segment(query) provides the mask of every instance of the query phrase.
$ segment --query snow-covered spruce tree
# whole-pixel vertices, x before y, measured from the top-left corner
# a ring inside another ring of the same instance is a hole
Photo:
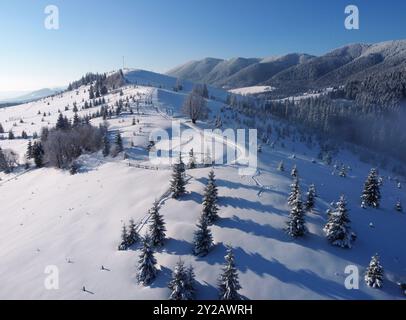
[[[241,298],[238,292],[241,288],[239,281],[238,271],[237,271],[235,263],[235,258],[232,247],[228,246],[227,249],[227,254],[225,257],[226,262],[219,280],[219,300],[240,300]]]
[[[342,166],[339,173],[339,176],[344,178],[347,177],[347,171],[345,166]]]
[[[106,133],[103,138],[103,156],[105,157],[109,156],[110,152],[110,143],[109,138],[107,133]]]
[[[122,138],[120,133],[118,132],[116,136],[115,144],[116,148],[116,150],[117,154],[123,152],[124,149],[123,144]]]
[[[284,162],[282,160],[278,165],[278,166],[277,170],[281,172],[284,172],[285,170],[284,166]]]
[[[383,267],[380,264],[380,259],[378,254],[377,254],[373,256],[366,273],[365,276],[365,281],[368,286],[375,288],[383,288],[384,271]]]
[[[377,208],[379,209],[381,196],[380,191],[377,172],[376,169],[371,169],[371,171],[365,183],[363,193],[361,199],[362,199],[362,203],[366,206]]]
[[[35,164],[37,168],[41,168],[43,166],[44,150],[42,145],[41,142],[37,142],[35,141],[33,145],[32,154],[34,161]]]
[[[164,245],[165,237],[166,239],[166,233],[165,235],[166,230],[165,223],[163,217],[159,212],[159,206],[157,202],[155,202],[151,210],[150,211],[151,216],[150,221],[150,229],[151,243],[153,246],[160,247]]]
[[[351,248],[353,242],[356,238],[355,234],[351,230],[350,224],[351,222],[348,216],[348,211],[346,201],[343,195],[336,205],[336,209],[329,214],[328,222],[323,229],[325,233],[327,238],[332,245],[337,246],[344,248]]]
[[[194,296],[194,290],[191,290],[190,282],[188,271],[185,267],[183,261],[179,260],[175,267],[172,277],[172,279],[168,285],[168,288],[172,291],[169,300],[193,300]]]
[[[292,206],[295,201],[296,201],[297,197],[297,196],[300,192],[299,181],[298,179],[295,179],[293,184],[291,184],[291,191],[288,198],[288,202],[289,206]]]
[[[197,229],[194,234],[194,247],[193,252],[195,256],[203,257],[207,255],[212,247],[213,245],[213,239],[212,234],[209,228],[207,219],[202,214],[197,225]]]
[[[196,157],[195,157],[193,148],[192,148],[189,153],[189,159],[188,168],[191,169],[195,169],[196,167]]]
[[[129,224],[129,228],[127,240],[128,244],[128,246],[131,246],[135,244],[139,241],[140,237],[137,230],[136,229],[137,227],[133,219],[130,219]]]
[[[303,205],[302,204],[300,191],[298,191],[295,198],[292,202],[291,205],[291,209],[289,217],[289,220],[287,224],[286,231],[290,236],[295,238],[304,236],[306,233],[306,229],[305,225]]]
[[[129,237],[126,225],[124,224],[123,224],[121,236],[121,242],[118,248],[120,251],[124,251],[128,249],[129,245],[128,241],[129,239]]]
[[[214,171],[212,169],[209,174],[208,181],[204,191],[203,204],[203,215],[207,221],[209,225],[213,224],[219,219],[217,202],[218,200],[218,190],[216,184]]]
[[[194,299],[196,294],[196,285],[195,274],[194,269],[192,265],[188,265],[190,266],[186,269],[186,288],[188,291],[191,297],[191,299]]]
[[[143,240],[143,245],[140,256],[139,261],[137,279],[140,284],[147,286],[153,282],[156,277],[157,273],[156,263],[157,262],[154,256],[154,252],[151,243],[151,238],[147,233]]]
[[[313,183],[311,186],[310,184],[308,191],[306,195],[306,202],[305,207],[306,211],[311,211],[314,209],[315,203],[315,199],[317,195],[315,186]]]
[[[27,146],[26,156],[25,154],[26,158],[27,159],[32,159],[33,157],[33,149],[32,142],[30,139]]]
[[[178,163],[174,165],[173,170],[172,178],[171,182],[170,189],[172,193],[172,197],[176,199],[178,198],[185,193],[185,188],[186,184],[185,177],[185,169],[184,164],[180,155],[180,159]]]
[[[291,176],[295,179],[298,179],[298,170],[296,165],[295,165],[292,170],[291,172]]]
[[[403,212],[403,209],[402,204],[400,200],[398,200],[395,206],[395,210],[399,212]]]

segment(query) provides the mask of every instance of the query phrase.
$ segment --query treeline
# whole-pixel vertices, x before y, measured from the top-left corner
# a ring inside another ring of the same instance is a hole
[[[95,93],[99,91],[101,96],[107,94],[108,90],[113,90],[117,89],[126,84],[126,81],[122,70],[121,70],[108,76],[106,73],[101,74],[95,73],[88,73],[79,80],[74,82],[70,83],[68,87],[68,91],[76,90],[82,86],[89,85],[93,85],[92,89]]]
[[[406,133],[401,127],[406,119],[406,111],[399,106],[393,107],[367,104],[361,105],[351,101],[345,100],[334,100],[327,96],[322,96],[315,98],[304,99],[297,101],[290,100],[280,101],[271,101],[264,104],[261,111],[264,115],[272,115],[288,121],[292,123],[303,125],[319,134],[344,141],[351,142],[394,157],[400,160],[406,160],[406,149],[399,147],[406,144]]]

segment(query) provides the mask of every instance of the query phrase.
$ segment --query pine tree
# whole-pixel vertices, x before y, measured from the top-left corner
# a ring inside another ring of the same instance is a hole
[[[78,116],[77,112],[75,112],[73,120],[73,126],[75,126],[75,127],[80,125],[81,123],[80,117]]]
[[[304,217],[304,213],[301,198],[300,190],[299,190],[296,195],[294,199],[291,203],[291,209],[289,217],[289,222],[288,220],[286,231],[290,236],[295,238],[304,236],[306,232],[305,222]]]
[[[152,283],[155,279],[157,274],[157,270],[156,266],[157,262],[154,256],[154,252],[151,243],[151,239],[149,235],[146,235],[143,240],[143,245],[139,260],[137,279],[140,284],[147,286]]]
[[[32,159],[33,157],[33,147],[31,139],[28,143],[27,147],[26,156],[27,159]]]
[[[186,181],[185,180],[185,167],[180,154],[180,158],[178,163],[174,165],[173,170],[172,178],[170,188],[172,195],[173,198],[176,199],[183,195],[185,192]]]
[[[282,160],[279,164],[277,169],[279,170],[277,171],[284,172],[285,170],[284,163]]]
[[[192,148],[189,153],[189,161],[188,165],[189,169],[195,169],[196,167],[196,159],[194,155],[194,151],[193,148]]]
[[[41,168],[43,166],[43,162],[44,152],[42,145],[40,142],[34,142],[32,149],[32,154],[34,161],[35,164],[37,168]]]
[[[173,274],[172,279],[168,285],[168,288],[172,291],[169,300],[180,300],[184,301],[189,300],[193,300],[194,296],[194,288],[191,282],[189,270],[186,269],[182,260],[179,260],[175,267]]]
[[[103,156],[106,157],[110,154],[110,143],[109,138],[107,133],[106,133],[103,138]]]
[[[345,166],[342,166],[339,173],[339,176],[344,178],[347,177],[347,171]]]
[[[299,193],[300,193],[299,180],[297,179],[295,179],[293,184],[291,186],[291,190],[290,194],[288,198],[288,202],[289,206],[292,206],[296,200]]]
[[[194,248],[193,252],[195,256],[203,257],[207,255],[213,245],[213,238],[210,230],[208,224],[207,220],[202,214],[197,225],[197,230],[195,231],[194,238]]]
[[[365,281],[368,286],[375,288],[383,288],[384,271],[383,267],[380,264],[380,259],[378,254],[377,254],[373,256],[366,273],[365,276]]]
[[[5,133],[4,129],[1,123],[0,124],[0,134],[1,134]]]
[[[121,242],[118,248],[120,251],[124,251],[128,249],[129,245],[129,236],[126,225],[124,224],[123,224],[121,236]]]
[[[220,300],[240,300],[241,298],[238,292],[241,288],[239,281],[238,271],[237,271],[235,263],[235,259],[234,254],[232,249],[229,245],[227,248],[227,254],[225,257],[226,262],[219,280],[219,296]]]
[[[365,183],[363,193],[361,198],[364,205],[370,207],[379,208],[381,196],[377,173],[376,169],[372,169]]]
[[[203,204],[203,216],[207,221],[209,225],[213,224],[219,219],[217,202],[218,200],[218,190],[216,184],[214,171],[212,169],[209,174],[208,182],[206,186],[204,191]]]
[[[196,298],[195,297],[196,291],[196,285],[195,274],[194,269],[192,265],[191,265],[187,268],[186,273],[186,288],[188,291],[191,298],[192,299]]]
[[[160,247],[164,245],[165,237],[166,239],[166,233],[165,235],[166,230],[165,223],[163,217],[159,212],[159,207],[157,202],[155,202],[152,209],[150,211],[151,216],[150,221],[150,229],[151,243],[153,246]]]
[[[395,206],[395,210],[399,212],[403,212],[403,209],[402,204],[400,200],[398,200]]]
[[[292,170],[291,172],[291,176],[295,179],[298,179],[298,170],[296,165],[295,165]]]
[[[337,246],[344,248],[352,248],[352,243],[356,237],[354,233],[351,230],[350,224],[351,222],[348,215],[348,211],[346,201],[343,195],[339,201],[336,205],[334,211],[330,212],[329,216],[328,221],[323,230],[325,233],[327,238],[332,245]]]
[[[116,145],[116,149],[117,153],[120,153],[124,151],[123,143],[122,138],[120,132],[118,132],[116,136],[115,145]]]
[[[134,221],[134,219],[130,219],[129,224],[129,230],[127,238],[128,246],[131,246],[135,244],[139,241],[139,237],[140,239],[137,229],[136,231],[137,226]]]
[[[11,129],[8,133],[8,139],[10,140],[14,140],[15,138],[15,136],[12,130]]]
[[[311,211],[314,209],[315,203],[315,199],[317,195],[316,193],[316,189],[314,184],[313,184],[309,186],[309,189],[307,193],[307,197],[305,207],[306,211]]]

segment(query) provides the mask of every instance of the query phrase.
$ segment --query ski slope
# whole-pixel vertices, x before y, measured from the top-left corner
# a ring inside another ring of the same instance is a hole
[[[160,165],[151,164],[146,149],[150,133],[159,128],[170,132],[174,121],[179,121],[182,129],[190,129],[191,135],[179,141],[185,162],[191,147],[198,151],[202,130],[208,128],[224,106],[223,102],[210,100],[208,105],[211,110],[209,121],[194,126],[181,116],[180,109],[187,92],[172,92],[166,76],[141,72],[148,87],[140,84],[140,74],[132,75],[133,83],[123,89],[123,97],[116,92],[104,97],[112,105],[121,98],[135,95],[139,99],[140,115],[124,114],[109,121],[109,131],[121,131],[128,159],[104,157],[100,154],[84,155],[81,159],[85,170],[73,176],[66,172],[50,168],[26,170],[21,168],[9,175],[0,174],[0,299],[167,299],[169,295],[168,283],[175,264],[181,258],[196,269],[197,299],[217,299],[217,278],[221,271],[226,244],[234,247],[242,287],[241,294],[249,299],[403,299],[397,282],[406,280],[406,253],[403,247],[406,239],[406,216],[393,210],[397,198],[406,203],[405,191],[397,188],[395,181],[389,179],[390,173],[379,170],[384,179],[382,209],[360,209],[360,197],[364,181],[371,166],[361,162],[353,155],[343,151],[337,159],[352,168],[347,178],[341,178],[333,167],[313,160],[319,151],[288,139],[272,147],[266,145],[259,155],[257,175],[253,176],[239,176],[240,162],[215,166],[215,172],[219,188],[221,220],[212,228],[215,244],[213,251],[206,258],[196,258],[191,254],[193,233],[201,211],[202,195],[210,168],[188,170],[187,194],[178,201],[168,197],[170,175],[169,158]],[[147,228],[148,211],[158,199],[168,229],[166,245],[156,253],[160,271],[156,280],[150,287],[139,286],[135,280],[139,250],[117,251],[122,224],[132,218],[143,225],[142,232]],[[76,91],[14,107],[0,109],[0,120],[6,132],[11,129],[17,136],[24,130],[31,135],[45,125],[54,126],[60,110],[71,119],[73,102],[81,103],[88,99],[87,88],[83,87]],[[318,195],[315,212],[305,215],[309,233],[304,239],[292,240],[284,231],[289,211],[287,200],[292,180],[290,170],[295,164],[298,168],[303,195],[312,182],[316,185]],[[346,250],[330,246],[322,231],[327,218],[325,212],[331,202],[338,200],[342,193],[347,197],[353,229],[359,236],[352,250]],[[374,253],[379,253],[385,270],[384,288],[380,290],[368,288],[361,278]],[[360,290],[346,290],[344,269],[349,265],[359,266],[361,276]],[[59,271],[59,290],[47,290],[44,284],[47,266],[56,266]],[[1,149],[11,148],[20,154],[22,164],[28,140],[0,140]],[[286,172],[278,172],[279,161],[284,161]],[[138,125],[132,126],[133,117],[141,121]],[[214,144],[225,144],[218,136]],[[95,109],[78,112],[82,116]],[[42,121],[44,111],[51,114]],[[246,151],[239,145],[239,155]],[[93,119],[96,126],[102,119]]]

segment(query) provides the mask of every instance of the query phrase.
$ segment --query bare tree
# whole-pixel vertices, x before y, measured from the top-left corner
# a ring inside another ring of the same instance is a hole
[[[202,96],[192,92],[192,93],[189,94],[185,100],[183,105],[182,112],[190,118],[194,124],[195,124],[197,120],[206,120],[208,117],[208,110],[206,101]]]

